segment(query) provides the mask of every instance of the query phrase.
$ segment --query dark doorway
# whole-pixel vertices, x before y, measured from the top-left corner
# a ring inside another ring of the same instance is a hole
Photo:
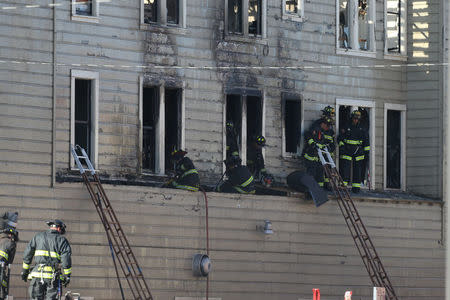
[[[93,160],[93,156],[91,144],[91,132],[92,124],[91,120],[92,90],[92,80],[79,79],[75,79],[75,141],[75,145],[78,145],[85,149],[92,162]]]
[[[240,151],[241,148],[242,134],[242,97],[239,95],[235,95],[231,94],[227,96],[226,101],[226,123],[232,122],[234,128],[233,133],[228,132],[226,136],[226,145],[229,146],[235,143]],[[229,157],[228,153],[226,157]]]
[[[301,125],[301,103],[299,99],[284,98],[284,110],[285,142],[285,151],[289,153],[297,153],[300,141]]]
[[[401,112],[394,110],[387,110],[387,134],[386,141],[387,139],[386,164],[386,187],[388,188],[401,189]]]
[[[174,171],[174,166],[170,164],[170,156],[173,151],[181,148],[181,89],[171,89],[167,88],[165,91],[165,171]]]
[[[143,170],[147,170],[151,172],[155,172],[156,161],[156,127],[159,117],[159,87],[147,87],[143,89],[143,135],[142,166]]]
[[[247,140],[250,141],[254,137],[262,134],[262,102],[260,97],[254,96],[247,96]]]

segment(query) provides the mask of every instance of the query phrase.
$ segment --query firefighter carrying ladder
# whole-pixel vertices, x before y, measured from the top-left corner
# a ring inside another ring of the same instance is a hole
[[[116,256],[117,260],[130,288],[132,294],[135,300],[153,300],[149,287],[144,278],[141,268],[140,268],[132,250],[106,194],[85,150],[78,145],[74,147],[71,144],[71,152],[72,154],[93,202],[102,222],[112,249]],[[113,260],[118,278],[116,261],[113,255]],[[84,167],[81,160],[83,160],[87,168]],[[90,177],[86,172],[90,173]]]
[[[373,285],[377,287],[384,287],[386,291],[386,297],[390,300],[398,300],[393,287],[378,255],[354,203],[351,198],[349,192],[344,183],[328,150],[326,149],[318,149],[318,154],[326,175],[329,178],[331,186],[337,199],[338,204],[346,222],[359,253],[368,272]]]

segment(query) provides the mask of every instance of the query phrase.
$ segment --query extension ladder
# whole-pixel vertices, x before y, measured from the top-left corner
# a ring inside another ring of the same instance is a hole
[[[398,300],[393,287],[372,242],[355,205],[351,198],[348,190],[344,183],[328,150],[326,149],[318,149],[318,154],[326,175],[329,179],[340,209],[343,215],[359,253],[367,270],[373,285],[377,287],[384,287],[386,291],[386,297],[390,300]]]
[[[139,300],[153,300],[149,287],[146,282],[141,269],[134,255],[124,232],[115,213],[98,177],[86,152],[83,148],[77,145],[74,148],[71,144],[71,152],[79,170],[104,227],[111,247],[115,253],[121,269],[133,295],[134,299]],[[113,260],[116,271],[118,277],[116,260],[113,255]],[[85,162],[86,169],[82,163],[82,160]],[[89,172],[91,176],[86,173]]]

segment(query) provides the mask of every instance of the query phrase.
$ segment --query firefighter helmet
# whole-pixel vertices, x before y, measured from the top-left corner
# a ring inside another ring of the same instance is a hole
[[[257,135],[254,140],[255,140],[256,144],[262,146],[263,148],[266,144],[266,140],[265,137],[261,135]]]
[[[322,111],[323,115],[328,117],[333,118],[335,115],[335,108],[334,108],[331,106],[326,106]]]
[[[46,224],[51,227],[56,227],[60,228],[61,231],[60,232],[61,234],[65,234],[66,230],[66,226],[63,221],[62,221],[58,219],[53,219],[55,220],[46,221]]]
[[[187,153],[188,152],[180,149],[178,149],[173,151],[172,150],[171,157],[172,159],[177,160],[183,158]]]
[[[224,161],[225,164],[227,168],[230,167],[236,167],[241,165],[242,161],[240,157],[236,155],[232,155]]]
[[[361,112],[359,110],[355,110],[353,111],[352,111],[351,115],[352,119],[359,119],[357,120],[361,119]]]

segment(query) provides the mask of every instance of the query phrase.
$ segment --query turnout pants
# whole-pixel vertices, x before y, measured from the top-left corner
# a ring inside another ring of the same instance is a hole
[[[34,300],[54,300],[58,299],[58,285],[59,281],[57,280],[48,279],[43,279],[43,283],[41,283],[41,279],[39,278],[33,278],[30,285],[29,290],[29,294],[31,299]],[[61,292],[62,294],[62,289]]]
[[[0,264],[0,300],[2,300],[6,299],[7,281],[7,271],[6,264],[4,263],[2,264]]]
[[[345,185],[352,183],[352,188],[356,188],[358,189],[361,187],[362,177],[362,169],[364,166],[364,154],[361,160],[361,155],[352,157],[347,155],[342,155],[340,159],[340,172]],[[351,178],[352,164],[353,162],[353,178]]]
[[[319,185],[320,187],[324,187],[324,179],[325,181],[323,167],[321,163],[317,161],[312,161],[305,159],[304,160],[304,164],[306,168],[306,172],[314,178]]]

